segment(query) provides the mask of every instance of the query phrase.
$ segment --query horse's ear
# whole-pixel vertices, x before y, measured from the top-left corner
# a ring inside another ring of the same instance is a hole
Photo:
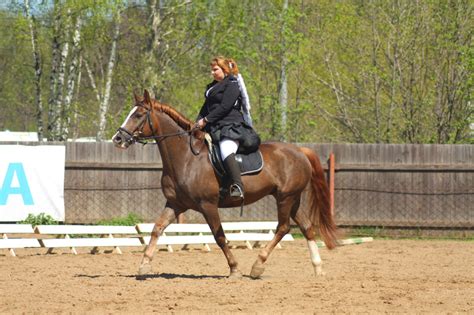
[[[147,89],[145,89],[144,92],[144,99],[145,103],[150,104],[151,102],[151,98],[149,93]]]
[[[140,97],[136,94],[135,90],[133,93],[135,101],[136,104],[140,102]]]

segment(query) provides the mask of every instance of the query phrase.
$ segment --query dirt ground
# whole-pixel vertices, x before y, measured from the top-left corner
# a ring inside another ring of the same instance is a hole
[[[6,250],[0,250],[0,313],[153,313],[299,313],[474,313],[474,242],[457,241],[378,240],[370,243],[343,246],[331,251],[320,249],[326,276],[318,278],[314,276],[305,240],[283,243],[283,248],[275,250],[266,265],[266,270],[261,279],[253,280],[248,277],[251,266],[258,253],[258,249],[237,248],[233,250],[244,276],[239,280],[227,279],[228,268],[224,256],[216,246],[209,253],[196,247],[169,253],[162,248],[156,253],[153,265],[155,274],[138,280],[136,274],[141,257],[141,251],[131,248],[123,249],[123,255],[112,253],[89,254],[83,249],[77,257],[64,250],[58,250],[53,254],[46,255],[44,250],[17,250],[18,257],[11,257]]]

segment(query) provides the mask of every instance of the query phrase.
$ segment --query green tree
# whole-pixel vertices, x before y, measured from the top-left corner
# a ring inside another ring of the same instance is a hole
[[[211,56],[220,55],[236,58],[250,94],[254,122],[263,139],[284,139],[295,142],[467,143],[472,142],[473,105],[472,101],[474,53],[472,44],[473,20],[473,3],[469,0],[388,1],[272,0],[265,1],[237,0],[147,0],[125,1],[92,0],[70,1],[12,0],[9,6],[0,6],[0,72],[0,129],[39,131],[44,127],[49,140],[63,140],[69,137],[85,137],[110,138],[129,111],[134,91],[141,94],[144,88],[152,90],[155,97],[193,119],[202,105],[204,87],[211,79],[208,66]],[[28,15],[25,4],[31,4]],[[33,47],[32,33],[37,41]]]

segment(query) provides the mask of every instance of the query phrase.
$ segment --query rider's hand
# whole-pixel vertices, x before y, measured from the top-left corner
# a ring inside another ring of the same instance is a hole
[[[195,126],[196,127],[200,129],[203,129],[207,123],[207,121],[203,118],[202,118],[199,120],[198,121]]]

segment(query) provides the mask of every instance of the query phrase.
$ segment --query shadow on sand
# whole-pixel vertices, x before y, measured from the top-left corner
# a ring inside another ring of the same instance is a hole
[[[226,279],[227,277],[228,276],[212,275],[199,275],[185,274],[165,273],[161,273],[159,274],[154,274],[136,275],[130,276],[136,278],[136,280],[142,280],[158,278],[169,279],[222,279]]]
[[[108,277],[136,278],[136,280],[159,279],[218,279],[224,279],[228,278],[227,276],[215,275],[200,275],[186,274],[164,273],[156,274],[134,275],[127,275],[123,274],[111,275],[104,274],[100,275],[95,274],[77,274],[73,277],[84,278],[88,278],[92,279]]]

